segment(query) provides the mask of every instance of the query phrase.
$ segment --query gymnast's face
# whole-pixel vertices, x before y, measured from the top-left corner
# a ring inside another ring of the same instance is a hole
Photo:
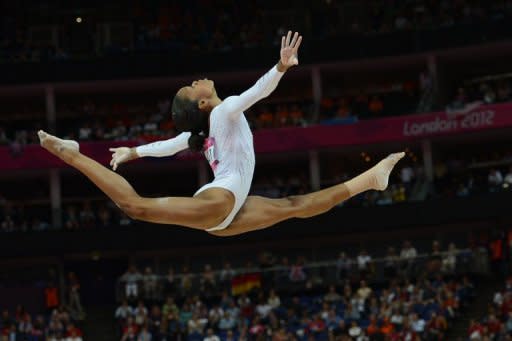
[[[200,109],[207,109],[212,99],[216,98],[217,94],[214,85],[214,81],[206,79],[197,80],[192,82],[191,85],[183,87],[178,91],[177,95],[181,97],[198,103]]]

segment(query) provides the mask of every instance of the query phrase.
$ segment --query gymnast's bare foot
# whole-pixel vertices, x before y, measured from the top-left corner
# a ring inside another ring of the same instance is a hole
[[[387,188],[390,174],[397,162],[405,156],[404,151],[399,153],[394,153],[389,155],[389,156],[382,160],[369,171],[373,173],[372,186],[373,189],[382,191]]]
[[[64,140],[40,130],[38,133],[38,138],[39,136],[41,146],[53,154],[58,156],[67,150],[74,152],[79,152],[79,145],[77,141],[71,140]]]

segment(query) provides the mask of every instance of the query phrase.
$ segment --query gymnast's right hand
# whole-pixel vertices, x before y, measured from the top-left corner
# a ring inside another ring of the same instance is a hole
[[[110,165],[114,171],[116,171],[118,166],[119,165],[126,162],[137,158],[137,154],[135,150],[135,148],[123,147],[120,147],[116,148],[112,148],[108,149],[114,154],[112,154],[112,158],[110,162]]]

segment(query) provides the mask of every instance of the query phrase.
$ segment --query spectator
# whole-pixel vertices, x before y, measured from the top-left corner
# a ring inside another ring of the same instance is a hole
[[[75,230],[73,229],[78,229],[80,225],[79,224],[78,219],[76,214],[76,210],[74,206],[68,206],[64,217],[64,225],[66,229]]]
[[[102,206],[100,209],[98,214],[99,224],[102,227],[109,227],[111,224],[111,214],[109,210],[108,210],[106,206]]]
[[[182,270],[181,279],[181,288],[184,292],[188,293],[191,290],[192,286],[192,274],[189,273],[189,269],[188,266],[184,266]]]
[[[336,278],[338,281],[347,278],[352,264],[351,260],[346,256],[345,252],[340,252],[340,253],[336,262]]]
[[[204,322],[203,324],[198,313],[194,313],[187,323],[187,329],[189,338],[195,339],[199,338],[203,335],[204,329]]]
[[[411,327],[414,332],[421,337],[422,337],[425,331],[425,328],[426,324],[425,320],[418,316],[418,314],[414,313],[411,316]]]
[[[152,339],[152,335],[148,330],[147,326],[143,326],[142,329],[139,334],[137,338],[137,341],[151,341]]]
[[[372,257],[367,253],[366,249],[362,249],[357,258],[358,269],[360,274],[363,278],[366,277],[371,270],[370,266],[371,266]]]
[[[148,311],[144,304],[145,303],[141,300],[140,299],[137,306],[134,310],[134,314],[135,324],[139,327],[145,324],[146,321],[148,316]]]
[[[165,293],[169,294],[175,292],[177,288],[176,280],[173,267],[169,267],[167,274],[165,277],[164,282],[164,289]]]
[[[456,248],[454,243],[450,243],[448,247],[448,249],[442,261],[442,270],[445,272],[452,273],[454,272],[456,268],[457,258],[457,254],[458,252]]]
[[[236,339],[234,334],[232,330],[228,330],[226,334],[226,336],[225,341],[235,341],[238,339]],[[242,339],[242,335],[239,340],[243,340],[245,339]]]
[[[129,305],[127,299],[123,300],[121,305],[117,308],[115,313],[115,317],[119,322],[123,323],[129,317],[133,316],[133,310]]]
[[[487,329],[490,335],[491,339],[498,339],[501,331],[503,327],[502,323],[498,320],[494,314],[490,314],[488,317],[487,324]]]
[[[137,299],[139,292],[139,283],[142,279],[142,275],[137,271],[136,267],[132,265],[125,274],[121,277],[121,281],[125,283],[125,295],[128,300],[133,299]]]
[[[509,311],[507,315],[506,316],[505,325],[505,329],[508,334],[512,333],[512,311]]]
[[[371,340],[376,339],[380,339],[381,335],[380,334],[380,329],[376,319],[375,315],[371,315],[369,320],[370,320],[369,324],[366,330],[366,334],[368,335]]]
[[[372,293],[372,289],[369,287],[367,285],[366,281],[362,280],[360,283],[360,286],[358,290],[357,291],[357,295],[365,302]]]
[[[470,321],[470,325],[468,331],[468,335],[470,340],[481,340],[484,334],[484,328],[480,323],[473,319]]]
[[[211,266],[212,265],[206,264],[200,280],[201,284],[201,289],[204,295],[208,296],[212,295],[216,288],[216,282],[215,275],[211,267]]]
[[[59,305],[59,300],[58,289],[54,282],[50,282],[44,291],[45,299],[45,304],[48,311],[52,310],[58,307]],[[1,330],[1,325],[0,328]]]
[[[237,303],[240,308],[240,312],[243,317],[247,318],[253,315],[253,307],[251,301],[251,299],[246,295],[248,294],[244,293],[237,299]]]
[[[80,226],[83,228],[87,228],[89,229],[94,228],[96,217],[94,212],[92,209],[90,202],[86,201],[84,203],[79,215],[80,222]]]
[[[256,307],[256,312],[258,315],[262,320],[266,319],[272,310],[272,306],[266,301],[265,302],[264,298],[262,294],[259,299],[259,302],[257,306]]]
[[[358,325],[356,321],[352,321],[351,323],[351,327],[350,327],[348,332],[349,336],[356,339],[356,340],[360,340],[361,337],[363,332],[361,328]]]
[[[390,320],[396,330],[402,330],[402,328],[404,321],[404,317],[403,315],[398,308],[394,308]]]
[[[372,96],[372,97],[369,103],[368,108],[371,115],[375,117],[378,117],[382,115],[384,109],[384,105],[381,99],[377,96]]]
[[[345,320],[346,319],[355,320],[359,320],[361,317],[359,310],[356,308],[350,303],[349,303],[346,308],[344,315]]]
[[[162,312],[163,316],[164,316],[171,320],[177,318],[179,315],[179,309],[175,303],[173,298],[169,296],[168,296],[165,303],[162,308]]]
[[[334,309],[330,309],[328,312],[327,316],[325,319],[326,326],[329,331],[331,331],[333,330],[338,326],[341,319],[337,314],[335,310]]]
[[[267,302],[270,307],[274,310],[280,307],[281,302],[279,296],[278,297],[274,289],[271,289],[269,293],[268,301]]]
[[[297,257],[297,262],[290,267],[289,279],[293,282],[301,282],[306,280],[306,274],[304,270],[304,261],[301,257]]]
[[[409,166],[404,166],[406,167],[402,167],[400,174],[402,184],[403,184],[408,194],[410,191],[414,177],[414,172],[413,168]]]
[[[137,341],[137,330],[135,326],[133,325],[128,325],[123,332],[122,336],[121,341]]]
[[[214,332],[212,328],[210,328],[207,330],[207,334],[205,338],[204,337],[204,341],[220,341],[220,339],[216,334],[215,336]]]
[[[66,341],[82,341],[82,331],[72,323],[69,323],[67,327],[67,331],[66,333],[67,337]]]
[[[427,328],[427,332],[430,338],[443,339],[447,328],[447,322],[445,317],[441,315],[439,315],[434,312],[433,312]]]
[[[500,189],[502,184],[503,184],[503,177],[501,172],[497,169],[493,168],[494,169],[491,169],[489,174],[488,177],[488,182],[490,187],[490,191],[494,192],[499,190]]]
[[[73,271],[68,274],[68,282],[69,304],[69,308],[77,320],[82,318],[83,311],[81,303],[80,294],[80,284],[77,277]]]
[[[224,316],[224,312],[220,305],[216,304],[210,309],[208,316],[208,319],[210,323],[211,326],[217,327],[218,323],[219,323],[221,318]]]
[[[223,317],[220,319],[218,328],[223,331],[232,330],[236,327],[237,323],[235,318],[232,316],[231,315],[229,311],[225,311]]]
[[[483,99],[485,103],[490,104],[495,103],[496,101],[496,94],[493,88],[487,84],[481,84],[480,89],[480,91],[483,95]]]
[[[143,277],[142,275],[142,280],[144,291],[145,298],[151,300],[156,299],[158,287],[158,279],[157,275],[153,273],[151,267],[146,267],[145,270]]]
[[[131,224],[132,222],[130,218],[125,214],[122,212],[120,212],[119,215],[119,226],[127,226]]]
[[[512,188],[512,166],[511,166],[508,171],[504,179],[504,183],[507,187]]]
[[[393,278],[397,273],[399,257],[397,255],[394,248],[393,247],[389,247],[385,258],[384,261],[384,273],[387,278]]]
[[[232,278],[235,277],[236,273],[231,267],[231,263],[229,262],[225,262],[224,265],[223,269],[221,270],[219,278],[222,288],[226,289],[230,287]]]
[[[329,291],[324,297],[324,301],[330,303],[336,303],[340,301],[341,301],[342,297],[336,292],[336,288],[334,285],[330,285],[332,286],[329,286]]]
[[[432,274],[434,274],[438,273],[441,269],[442,263],[440,245],[438,241],[434,240],[432,243],[432,250],[429,256],[429,260],[427,264],[427,271]]]
[[[326,325],[324,321],[321,317],[320,314],[316,314],[313,319],[309,324],[308,328],[312,333],[315,337],[315,339],[318,338],[325,337]]]
[[[404,241],[402,249],[400,253],[400,258],[402,263],[402,267],[406,274],[408,274],[413,270],[415,258],[417,257],[417,252],[416,250],[409,241]]]

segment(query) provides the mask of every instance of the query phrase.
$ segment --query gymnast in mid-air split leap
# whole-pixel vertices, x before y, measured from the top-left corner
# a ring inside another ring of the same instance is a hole
[[[289,68],[298,64],[298,50],[303,38],[297,33],[288,32],[282,39],[279,62],[249,89],[238,96],[232,96],[222,100],[218,97],[213,81],[206,79],[197,80],[179,90],[175,96],[172,106],[172,117],[180,134],[173,138],[132,148],[124,147],[109,149],[112,153],[111,170],[82,154],[76,141],[60,139],[43,131],[38,132],[41,146],[85,175],[131,218],[154,223],[178,225],[206,231],[217,236],[230,236],[265,228],[290,218],[307,218],[326,212],[343,201],[368,190],[383,190],[387,188],[389,176],[396,163],[404,156],[403,152],[390,155],[365,172],[346,182],[312,193],[276,199],[248,195],[255,167],[255,155],[251,130],[243,112],[260,100],[268,96],[276,87],[280,79]],[[214,180],[197,191],[193,197],[171,197],[153,198],[141,197],[125,179],[115,171],[120,164],[137,158],[149,156],[158,157],[169,156],[188,148],[203,152],[214,174]]]

